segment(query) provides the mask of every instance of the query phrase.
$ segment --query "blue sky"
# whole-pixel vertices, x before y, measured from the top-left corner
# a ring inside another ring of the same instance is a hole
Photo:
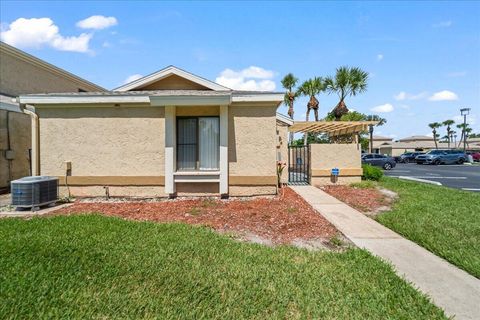
[[[27,52],[109,89],[119,86],[128,78],[135,75],[145,75],[169,65],[175,65],[201,76],[243,89],[274,89],[281,92],[280,78],[290,71],[303,81],[314,76],[333,75],[336,68],[343,65],[357,66],[371,73],[368,91],[360,96],[349,98],[346,104],[352,109],[369,114],[376,113],[387,119],[387,125],[377,129],[377,133],[398,138],[414,134],[429,134],[428,122],[458,119],[460,107],[472,107],[470,119],[475,132],[480,133],[480,11],[480,2],[286,2],[137,2],[66,1],[62,2],[4,1],[0,2],[0,15],[2,39]],[[321,117],[335,106],[338,97],[324,93],[319,96]],[[295,119],[304,119],[307,99],[303,98],[296,102]],[[286,107],[281,106],[278,111],[286,113]]]

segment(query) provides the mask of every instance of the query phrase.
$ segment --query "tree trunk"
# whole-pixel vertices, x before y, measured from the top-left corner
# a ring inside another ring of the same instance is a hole
[[[291,119],[293,119],[294,114],[293,101],[293,100],[290,96],[289,101],[289,107],[288,112],[287,112]]]
[[[307,121],[308,123],[309,119],[310,108],[307,103],[306,121]],[[308,132],[305,132],[304,137],[304,144],[306,147],[308,140]]]
[[[293,120],[294,114],[294,98],[290,91],[289,96],[289,102],[288,111],[287,113],[292,120]],[[294,142],[293,141],[294,137],[294,133],[292,132],[289,133],[289,138],[288,145],[289,145]]]
[[[340,121],[342,116],[345,114],[347,114],[349,110],[344,102],[343,98],[342,100],[340,100],[336,107],[333,109],[333,113],[336,121]]]
[[[370,132],[369,131],[370,135],[370,141],[369,146],[370,148],[369,153],[373,153],[373,130],[369,130]]]
[[[435,146],[435,148],[438,149],[437,141],[436,136],[436,130],[434,129],[433,129],[432,133],[433,131],[433,135]]]
[[[450,134],[451,136],[450,131],[450,126],[447,126],[447,130],[448,144],[448,149],[450,149]]]

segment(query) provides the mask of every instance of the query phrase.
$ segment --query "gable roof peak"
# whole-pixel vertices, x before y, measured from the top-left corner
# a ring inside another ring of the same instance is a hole
[[[197,84],[211,90],[216,91],[232,91],[231,89],[199,76],[184,70],[173,65],[170,65],[160,70],[138,79],[114,89],[112,91],[128,91],[135,90],[148,85],[166,78],[170,76],[175,75]]]

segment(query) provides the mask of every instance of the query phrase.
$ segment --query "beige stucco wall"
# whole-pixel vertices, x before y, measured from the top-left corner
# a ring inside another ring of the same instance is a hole
[[[327,185],[331,185],[335,184],[332,180],[331,177],[312,177],[311,180],[311,185],[318,187],[319,186]],[[339,177],[336,183],[337,184],[346,185],[353,183],[361,182],[361,176],[347,176],[343,177]]]
[[[311,172],[312,176],[311,180],[311,184],[316,186],[332,183],[330,179],[330,170],[333,168],[340,168],[340,174],[337,183],[340,184],[348,184],[352,182],[360,181],[361,175],[361,152],[360,147],[355,144],[310,144],[311,160]]]
[[[205,90],[209,89],[201,85],[183,78],[179,76],[175,75],[170,76],[165,78],[158,81],[134,90]]]
[[[61,176],[65,174],[65,161],[72,161],[72,176],[164,176],[164,108],[148,107],[97,107],[85,108],[67,107],[65,108],[38,108],[37,112],[40,119],[40,153],[41,175],[48,175]]]
[[[28,151],[30,147],[31,143],[30,117],[26,114],[15,112],[11,112],[4,110],[0,110],[0,188],[5,188],[9,186],[10,178],[13,180],[29,175],[29,156]],[[6,152],[8,149],[8,136],[10,139],[10,150],[14,150],[14,159],[10,161],[6,159]],[[7,126],[7,116],[8,118],[8,129]]]
[[[61,92],[77,92],[79,88],[88,91],[98,91],[98,89],[90,85],[84,83],[80,83],[46,69],[20,58],[12,55],[0,47],[0,92],[7,95],[16,96],[21,94],[36,93]]]
[[[70,106],[60,107],[37,107],[40,125],[40,166],[42,175],[64,176],[66,171],[65,161],[70,161],[72,165],[71,175],[84,177],[149,176],[164,176],[165,112],[163,107],[136,106],[132,107],[108,107],[94,106],[86,107]],[[278,139],[276,129],[275,106],[242,106],[229,107],[229,175],[240,178],[241,185],[230,184],[230,196],[245,196],[271,194],[276,194],[276,186],[270,182],[266,185],[255,185],[265,177],[276,177],[276,156]],[[111,196],[148,196],[161,197],[166,196],[162,187],[109,186]],[[178,195],[210,195],[218,193],[218,182],[215,186],[208,184],[177,184]],[[176,107],[176,116],[183,116],[219,115],[219,106],[209,107]],[[70,190],[73,195],[84,196],[93,195],[102,197],[105,193],[103,186],[73,186]],[[250,177],[257,178],[250,186],[244,181]]]
[[[276,125],[276,106],[237,106],[233,105],[229,109],[229,176],[276,176],[276,148],[277,144]]]

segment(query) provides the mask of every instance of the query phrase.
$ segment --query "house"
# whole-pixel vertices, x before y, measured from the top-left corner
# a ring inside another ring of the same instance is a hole
[[[11,180],[30,175],[31,122],[30,117],[21,111],[18,103],[14,102],[15,97],[22,94],[33,93],[64,92],[91,91],[104,91],[105,89],[35,57],[0,41],[0,193],[8,191]]]
[[[275,194],[277,190],[276,161],[282,156],[282,148],[286,149],[285,137],[287,132],[276,124],[286,120],[277,118],[277,107],[283,102],[284,94],[272,92],[250,92],[233,90],[173,66],[168,67],[110,91],[100,92],[81,92],[34,94],[20,95],[18,99],[21,109],[31,111],[33,124],[32,169],[34,175],[46,175],[59,177],[62,192],[78,196],[102,196],[106,194],[113,196],[169,197],[187,195],[223,195],[242,196]]]
[[[373,136],[373,150],[375,153],[386,154],[392,156],[398,156],[406,152],[411,152],[415,151],[426,152],[430,150],[438,148],[440,149],[463,148],[463,144],[459,145],[459,141],[453,141],[450,143],[443,141],[437,141],[436,145],[433,137],[418,135],[414,135],[394,141],[390,138],[378,136]],[[476,140],[478,138],[467,138],[467,150],[480,150],[480,141]]]
[[[386,145],[390,145],[393,141],[394,140],[390,137],[388,137],[377,135],[373,135],[372,138],[372,152],[374,153],[378,153],[383,154],[386,152],[382,152],[381,147],[381,146]]]

